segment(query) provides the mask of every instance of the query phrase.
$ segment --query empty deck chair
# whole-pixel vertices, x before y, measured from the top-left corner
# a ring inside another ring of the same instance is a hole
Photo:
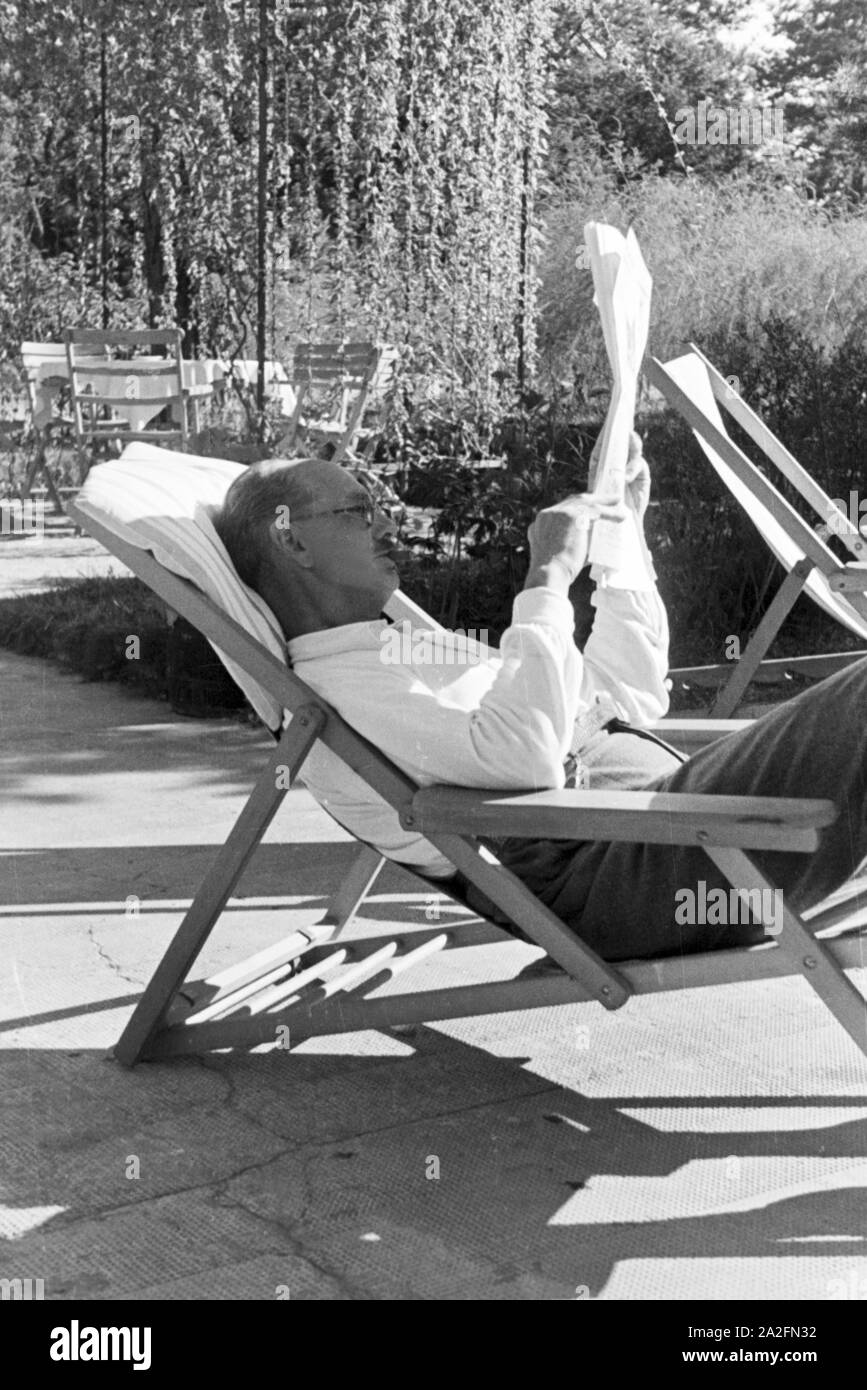
[[[711,465],[746,512],[786,571],[786,576],[733,670],[731,664],[671,672],[674,677],[700,679],[718,674],[729,678],[712,706],[711,715],[722,718],[732,715],[756,672],[799,672],[821,678],[866,654],[862,651],[771,661],[763,661],[785,618],[801,593],[807,593],[845,628],[867,644],[867,543],[856,527],[693,344],[691,352],[666,363],[651,358],[645,368],[648,379],[689,424]],[[794,485],[818,518],[820,529],[813,529],[788,502],[773,483],[729,437],[718,407],[726,409],[762,451],[769,463]],[[822,537],[830,531],[839,536],[853,558],[849,563],[839,560]]]

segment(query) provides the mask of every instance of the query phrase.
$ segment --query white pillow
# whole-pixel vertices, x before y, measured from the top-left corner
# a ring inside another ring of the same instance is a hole
[[[93,467],[77,499],[77,508],[132,546],[150,552],[158,562],[177,575],[189,580],[282,662],[287,664],[285,643],[277,619],[262,599],[241,581],[212,523],[233,480],[245,471],[244,466],[224,460],[197,457],[144,443],[130,443],[118,460]],[[218,647],[213,647],[268,728],[280,729],[284,713],[279,703]]]

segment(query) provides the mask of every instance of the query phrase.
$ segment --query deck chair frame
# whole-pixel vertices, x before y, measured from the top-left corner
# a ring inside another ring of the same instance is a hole
[[[825,574],[832,589],[845,594],[852,606],[867,619],[867,544],[855,525],[839,508],[695,345],[688,346],[706,369],[715,400],[724,408],[827,525],[831,525],[854,559],[849,563],[839,562],[805,521],[735,443],[717,429],[657,358],[649,358],[644,368],[648,379],[696,432],[724,461],[804,551],[804,557],[789,570],[733,669],[732,664],[674,669],[671,676],[682,681],[717,684],[717,676],[726,680],[711,709],[712,717],[727,718],[735,711],[753,678],[779,679],[792,672],[820,679],[865,656],[864,650],[811,657],[765,660],[768,651],[815,568]]]
[[[383,398],[377,426],[382,429],[387,393],[384,377],[391,372],[395,352],[384,343],[360,342],[301,343],[296,349],[293,362],[293,382],[296,392],[296,401],[285,438],[286,445],[293,445],[299,433],[335,445],[331,461],[339,463],[354,450],[372,394],[376,390]],[[308,422],[302,418],[309,394],[316,387],[340,393],[340,402],[336,419],[330,422],[313,420]],[[377,435],[373,431],[360,456],[361,460],[369,459]]]
[[[755,849],[811,852],[837,813],[831,801],[609,792],[488,793],[444,787],[420,789],[203,593],[69,504],[73,517],[171,606],[237,662],[292,714],[245,806],[173,938],[114,1050],[125,1066],[144,1059],[279,1042],[292,1046],[310,1036],[595,1000],[610,1010],[620,1008],[632,994],[797,974],[807,979],[855,1043],[867,1053],[867,1003],[843,969],[863,964],[863,933],[821,941],[799,916],[784,906],[784,927],[775,942],[751,948],[613,965],[602,960],[483,847],[479,837],[505,834],[700,845],[738,893],[773,888],[748,852]],[[502,937],[495,927],[435,930],[340,943],[340,933],[359,907],[384,861],[377,851],[365,845],[318,926],[294,932],[276,946],[208,979],[190,982],[186,978],[255,849],[318,738],[398,811],[403,825],[421,831],[455,867],[567,973],[381,996],[375,991],[435,952]]]

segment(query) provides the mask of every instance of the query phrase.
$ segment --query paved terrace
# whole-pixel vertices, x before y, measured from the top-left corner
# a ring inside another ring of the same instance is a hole
[[[801,980],[730,986],[634,1000],[613,1016],[590,1004],[307,1042],[291,1053],[273,1050],[120,1068],[108,1052],[252,785],[269,742],[253,729],[228,721],[196,722],[114,686],[84,683],[36,659],[0,654],[0,941],[0,1277],[43,1278],[48,1299],[272,1299],[287,1288],[292,1299],[604,1300],[655,1299],[824,1300],[867,1296],[867,1062]],[[300,789],[289,794],[201,961],[207,969],[225,965],[316,918],[355,851]],[[412,880],[395,869],[382,876],[354,934],[425,924],[431,905]],[[423,984],[513,973],[539,954],[518,942],[423,967]],[[41,577],[18,569],[27,554],[22,541],[3,585],[7,594]],[[106,563],[75,548],[74,564]]]

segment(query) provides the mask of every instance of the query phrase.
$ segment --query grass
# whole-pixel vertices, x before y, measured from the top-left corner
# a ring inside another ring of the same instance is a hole
[[[203,637],[178,618],[170,627],[165,606],[138,578],[100,577],[64,580],[47,591],[0,601],[0,645],[21,654],[46,658],[90,681],[108,680],[135,687],[155,698],[168,700],[176,712],[200,718],[220,715],[247,708],[245,699]]]
[[[654,283],[650,341],[654,353],[664,359],[683,351],[691,339],[701,342],[734,334],[739,323],[761,323],[776,316],[791,321],[814,344],[833,348],[867,321],[867,282],[862,271],[867,259],[867,224],[862,217],[831,216],[802,192],[740,177],[718,182],[645,178],[621,189],[605,178],[592,180],[582,200],[548,210],[546,244],[541,266],[541,307],[540,338],[545,376],[550,380],[566,380],[577,372],[584,383],[604,385],[609,378],[597,315],[593,306],[591,272],[574,270],[576,250],[583,244],[582,227],[587,220],[608,221],[624,229],[633,224]]]
[[[157,695],[165,693],[167,630],[165,611],[161,602],[137,578],[97,578],[60,580],[54,588],[41,592],[0,601],[0,645],[21,654],[39,656],[52,660],[90,680],[109,679],[140,686]]]

